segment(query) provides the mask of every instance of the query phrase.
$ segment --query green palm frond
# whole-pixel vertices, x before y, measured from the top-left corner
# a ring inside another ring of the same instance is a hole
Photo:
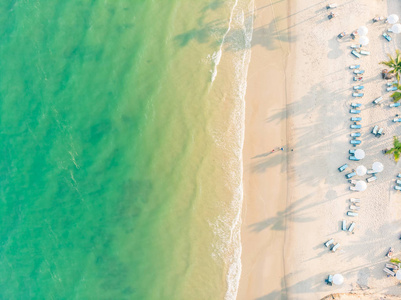
[[[390,96],[393,98],[393,102],[398,102],[401,98],[401,92],[397,92],[399,91],[395,92]]]

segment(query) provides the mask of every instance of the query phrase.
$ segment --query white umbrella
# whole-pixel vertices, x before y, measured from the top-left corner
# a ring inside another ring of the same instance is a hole
[[[361,149],[357,149],[354,154],[355,157],[360,160],[361,158],[362,160],[365,156],[365,151]]]
[[[401,280],[401,270],[398,270],[396,273],[396,278],[399,280]]]
[[[393,14],[392,14],[388,16],[387,20],[389,24],[394,24],[398,22],[399,18],[397,15]]]
[[[401,33],[401,24],[394,24],[391,28],[391,30],[392,32],[397,34]]]
[[[359,43],[363,46],[365,46],[369,44],[369,38],[366,36],[361,36],[359,39]]]
[[[357,31],[360,36],[364,36],[367,35],[368,31],[368,28],[365,26],[361,26]]]
[[[333,277],[333,283],[336,285],[341,285],[344,281],[344,277],[340,274],[335,274]]]
[[[358,176],[364,176],[367,172],[367,168],[365,166],[361,165],[356,168],[356,172]]]
[[[376,172],[382,172],[384,168],[383,164],[379,162],[374,162],[372,166],[372,169]]]
[[[366,191],[367,186],[366,182],[361,180],[358,180],[355,185],[355,189],[360,192],[364,191],[365,189]]]

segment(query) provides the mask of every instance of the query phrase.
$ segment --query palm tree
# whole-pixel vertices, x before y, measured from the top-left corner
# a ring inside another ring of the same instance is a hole
[[[401,152],[401,143],[395,135],[394,137],[393,146],[394,147],[386,151],[386,154],[390,154],[392,153],[394,154],[394,158],[396,162],[398,162]]]
[[[394,74],[399,82],[400,78],[401,68],[401,54],[400,50],[396,49],[396,56],[394,57],[388,54],[389,60],[390,61],[383,61],[379,63],[389,67],[392,68],[389,72],[390,74]]]

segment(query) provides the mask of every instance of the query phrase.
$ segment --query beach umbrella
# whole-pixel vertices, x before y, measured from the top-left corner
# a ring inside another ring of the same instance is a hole
[[[366,182],[361,180],[358,180],[355,185],[355,189],[360,192],[366,190],[367,186]]]
[[[376,172],[382,172],[384,168],[383,164],[379,162],[374,162],[372,166],[372,169]]]
[[[390,24],[394,24],[398,22],[399,18],[397,15],[393,14],[392,14],[388,16],[387,21]]]
[[[391,30],[392,32],[397,34],[401,33],[401,24],[394,24],[391,28]]]
[[[361,26],[357,31],[360,36],[364,36],[367,35],[368,31],[368,28],[365,26]]]
[[[344,277],[340,274],[335,274],[333,277],[333,283],[336,285],[341,285],[344,281]]]
[[[369,44],[369,38],[366,36],[361,36],[359,39],[359,43],[363,46],[365,46]]]
[[[396,278],[399,280],[401,280],[401,270],[398,270],[396,273]]]
[[[360,160],[361,158],[362,160],[365,156],[365,151],[361,149],[357,149],[354,154],[355,157]]]
[[[358,176],[362,176],[366,175],[367,171],[367,168],[365,166],[361,165],[356,168],[356,172]]]

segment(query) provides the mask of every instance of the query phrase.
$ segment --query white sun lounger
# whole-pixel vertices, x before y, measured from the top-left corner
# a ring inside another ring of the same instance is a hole
[[[331,250],[333,252],[335,252],[340,246],[340,244],[338,243],[332,247]]]
[[[360,199],[358,198],[351,198],[348,200],[352,203],[360,203]]]
[[[348,211],[347,214],[348,216],[357,217],[358,215],[358,213],[350,211]]]
[[[347,230],[346,225],[346,221],[344,218],[342,221],[342,230],[345,231]]]
[[[372,169],[368,169],[370,170],[367,170],[367,174],[376,174],[377,172]]]
[[[371,132],[372,134],[376,135],[378,131],[378,127],[379,129],[378,125],[375,125]]]
[[[388,106],[391,107],[399,107],[401,104],[401,103],[397,102],[398,103],[392,103]]]
[[[352,221],[348,229],[349,232],[353,232],[353,231],[355,227],[355,223],[353,222]]]
[[[328,247],[334,243],[334,239],[333,238],[324,243],[325,246]]]
[[[362,50],[361,49],[360,54],[365,55],[370,55],[370,52],[368,51]]]
[[[387,268],[384,268],[383,271],[391,276],[395,277],[394,276],[396,275],[395,272],[394,272]]]
[[[376,98],[373,102],[373,104],[379,104],[382,100],[383,102],[383,97],[380,97]]]
[[[373,181],[377,180],[377,177],[376,176],[372,176],[366,179],[366,180],[368,183]]]
[[[349,209],[354,210],[360,210],[360,207],[355,205],[351,205],[350,204]]]
[[[351,54],[358,58],[362,57],[361,56],[357,51],[353,50],[352,49]]]
[[[401,191],[401,186],[396,185],[395,187],[394,185],[394,189],[397,190]]]
[[[401,180],[397,179],[396,182],[397,184],[401,185]]]

